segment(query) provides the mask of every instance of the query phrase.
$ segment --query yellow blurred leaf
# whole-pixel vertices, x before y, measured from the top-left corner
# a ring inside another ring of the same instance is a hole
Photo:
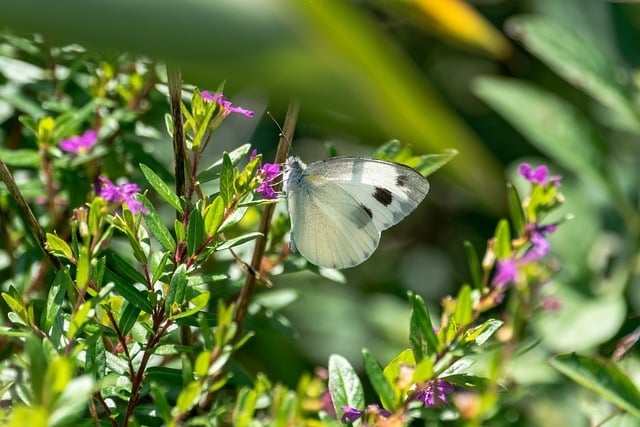
[[[407,13],[419,26],[438,33],[444,37],[460,42],[473,48],[482,50],[497,58],[505,58],[511,53],[511,43],[483,17],[464,1],[460,0],[404,0],[415,13]]]

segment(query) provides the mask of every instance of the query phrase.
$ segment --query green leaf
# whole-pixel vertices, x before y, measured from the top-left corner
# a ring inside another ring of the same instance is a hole
[[[245,243],[256,239],[263,236],[263,234],[259,232],[253,232],[238,237],[236,238],[227,240],[220,244],[216,249],[218,251],[225,250]]]
[[[505,322],[495,319],[489,319],[482,324],[466,332],[463,338],[465,342],[474,342],[478,346],[483,345]]]
[[[89,248],[86,246],[82,246],[80,250],[76,272],[76,285],[80,291],[81,290],[85,289],[88,283],[90,274],[90,263]]]
[[[191,307],[176,314],[171,316],[172,319],[178,319],[190,316],[195,314],[206,308],[210,298],[210,292],[206,291],[198,295],[194,298],[189,301]]]
[[[184,301],[185,289],[187,284],[186,265],[180,264],[177,268],[172,277],[167,294],[165,305],[166,312],[171,313],[173,304],[181,305]]]
[[[550,360],[550,364],[559,371],[582,386],[595,392],[621,409],[630,413],[636,417],[640,417],[640,392],[626,374],[616,365],[609,361],[573,354],[564,354]]]
[[[531,53],[537,57],[568,82],[581,89],[606,106],[614,109],[617,113],[634,119],[636,123],[636,127],[640,129],[639,117],[636,113],[630,96],[634,91],[633,84],[630,76],[626,69],[617,61],[615,56],[604,51],[592,40],[574,32],[573,29],[544,16],[522,16],[509,19],[507,29],[513,37],[519,39]]]
[[[418,362],[436,351],[438,346],[438,340],[432,325],[428,310],[422,298],[418,295],[410,292],[409,295],[412,305],[410,321],[410,341],[415,357]]]
[[[581,114],[576,108],[558,96],[520,80],[494,77],[484,77],[474,80],[474,92],[508,121],[535,146],[555,161],[563,165],[578,176],[583,176],[603,187],[605,179],[603,143],[588,119]]]
[[[223,167],[223,159],[220,159],[208,168],[198,175],[198,182],[205,183],[211,181],[220,177]],[[251,148],[251,144],[245,144],[228,153],[231,161],[233,165],[237,165],[243,157],[244,158],[248,154]]]
[[[138,307],[125,301],[123,304],[124,309],[119,320],[118,324],[120,331],[123,335],[127,335],[131,329],[135,324],[141,311]]]
[[[507,195],[508,205],[510,216],[513,226],[516,231],[518,236],[523,235],[525,231],[525,218],[521,200],[516,188],[511,183],[507,183]]]
[[[67,332],[67,338],[71,339],[75,336],[78,331],[80,331],[88,319],[89,313],[92,307],[91,299],[81,304],[78,308],[76,312],[72,315],[70,324],[69,328]]]
[[[193,381],[186,385],[182,390],[178,396],[176,404],[176,409],[181,413],[185,413],[191,409],[197,402],[200,396],[201,390],[201,385],[197,381]]]
[[[82,375],[72,379],[57,400],[54,410],[49,417],[47,427],[60,427],[73,425],[83,414],[94,391],[95,380],[89,375]]]
[[[362,410],[365,406],[364,395],[362,385],[355,371],[348,361],[342,356],[333,354],[329,357],[328,368],[329,373],[328,386],[334,408],[340,418],[344,412],[341,407],[346,406],[353,408]]]
[[[224,202],[220,196],[219,196],[214,199],[212,203],[206,206],[203,213],[204,229],[207,236],[211,237],[215,236],[223,221],[224,217],[224,211],[225,209]]]
[[[393,389],[394,391],[394,407],[400,403],[404,391],[399,389],[395,385],[399,379],[404,366],[416,366],[416,362],[413,351],[409,349],[406,349],[401,352],[392,359],[384,368],[383,373],[388,383],[394,385]]]
[[[223,152],[223,156],[222,169],[220,173],[220,195],[224,203],[224,207],[229,207],[234,197],[233,179],[234,175],[234,169],[233,164],[227,152]]]
[[[448,149],[441,153],[431,154],[419,156],[417,161],[408,163],[412,167],[426,177],[427,177],[450,162],[452,159],[458,155],[458,151],[454,149]]]
[[[153,205],[145,196],[142,196],[142,203],[148,211],[148,213],[143,215],[148,228],[155,239],[168,251],[173,252],[176,248],[176,243],[169,230],[164,223]]]
[[[11,150],[0,148],[0,158],[7,166],[22,168],[39,168],[41,159],[37,150],[25,149]]]
[[[511,257],[512,253],[511,237],[509,228],[510,226],[508,221],[504,219],[501,219],[498,224],[496,228],[495,237],[495,244],[494,249],[497,259],[502,260],[506,259]]]
[[[465,284],[461,288],[457,296],[455,310],[453,316],[457,325],[462,326],[466,325],[470,323],[473,315],[473,310],[472,291],[470,285]]]
[[[163,425],[170,425],[172,419],[171,412],[171,408],[166,397],[167,391],[160,388],[160,386],[155,382],[150,382],[150,394],[153,400],[154,407],[158,412],[163,421]]]
[[[63,268],[57,272],[52,285],[48,293],[47,301],[41,321],[41,325],[45,333],[48,333],[53,325],[57,316],[60,316],[62,309],[62,305],[66,294],[66,290],[72,283],[69,273],[68,268]]]
[[[204,224],[203,219],[198,209],[193,209],[189,216],[189,221],[187,227],[187,233],[186,237],[187,243],[187,252],[189,256],[194,255],[196,251],[200,248],[205,236]]]
[[[476,251],[472,244],[468,241],[464,241],[463,244],[466,252],[469,265],[469,268],[472,279],[472,283],[476,289],[481,289],[482,285],[482,272],[478,256]]]
[[[373,388],[376,392],[384,408],[388,410],[394,410],[395,397],[392,384],[387,380],[379,363],[367,349],[363,349],[362,353],[365,369],[370,382]]]
[[[142,172],[149,183],[156,191],[159,195],[181,214],[183,213],[183,209],[181,205],[180,200],[173,190],[149,167],[141,163],[140,166]]]
[[[147,297],[147,293],[138,290],[133,284],[140,283],[144,284],[145,280],[143,276],[129,265],[129,263],[114,252],[107,253],[107,268],[105,272],[105,281],[114,283],[116,291],[126,299],[130,303],[148,313],[152,313],[152,307]]]
[[[51,233],[46,233],[46,246],[47,250],[55,256],[65,258],[71,260],[74,258],[70,246],[63,240],[56,235]]]

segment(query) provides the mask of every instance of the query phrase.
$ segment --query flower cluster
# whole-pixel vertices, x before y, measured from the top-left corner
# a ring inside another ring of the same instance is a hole
[[[261,194],[263,198],[271,200],[277,198],[277,195],[272,185],[273,180],[280,176],[281,172],[280,164],[275,163],[266,163],[259,166],[256,176],[260,183],[260,184],[256,191]],[[254,149],[250,156],[250,161],[254,159],[257,155],[257,150]]]
[[[498,289],[502,289],[509,284],[516,282],[519,271],[526,266],[541,259],[549,253],[550,245],[546,237],[557,229],[557,224],[541,225],[535,222],[525,224],[524,236],[531,246],[522,254],[518,256],[514,255],[508,258],[499,260],[496,265],[496,271],[492,281],[493,285]],[[542,165],[534,169],[528,164],[522,164],[519,168],[519,173],[529,182],[535,186],[549,186],[558,187],[560,184],[561,176],[551,176],[546,166]]]
[[[98,135],[97,131],[93,130],[89,130],[81,135],[77,135],[60,141],[59,146],[63,151],[69,152],[77,154],[82,154],[86,153],[97,143],[98,139]]]
[[[102,183],[102,188],[99,190],[98,195],[109,202],[120,205],[125,204],[133,214],[137,214],[139,212],[148,213],[148,210],[144,207],[142,203],[135,199],[135,196],[140,192],[140,188],[136,184],[130,183],[125,183],[120,185],[116,185],[104,176],[99,176],[99,179]]]

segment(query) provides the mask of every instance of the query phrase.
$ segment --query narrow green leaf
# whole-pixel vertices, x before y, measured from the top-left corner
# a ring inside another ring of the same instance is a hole
[[[176,248],[176,243],[168,228],[166,226],[160,217],[156,209],[146,197],[142,195],[142,203],[148,211],[148,213],[143,215],[148,228],[155,239],[168,251],[173,252]]]
[[[183,209],[181,205],[180,200],[173,190],[149,167],[141,163],[140,166],[142,172],[149,183],[156,191],[160,196],[179,212],[183,214]]]
[[[259,232],[251,232],[236,238],[227,240],[220,244],[216,249],[218,251],[229,249],[242,244],[256,239],[263,236],[263,234]]]
[[[626,374],[616,365],[609,361],[573,354],[564,354],[551,359],[550,364],[559,371],[582,386],[595,392],[621,409],[630,413],[636,417],[640,417],[640,392]]]
[[[204,229],[207,236],[211,237],[215,236],[223,221],[224,217],[224,208],[225,210],[224,202],[220,196],[219,196],[214,199],[212,203],[206,206],[203,217],[204,225]]]
[[[473,284],[475,289],[481,289],[482,285],[482,272],[478,256],[476,251],[472,244],[468,241],[464,241],[463,243],[467,256],[469,267],[470,272]]]
[[[172,277],[170,282],[165,304],[166,313],[171,313],[173,304],[181,305],[184,301],[185,289],[187,284],[186,265],[180,264],[177,268]]]
[[[362,353],[365,369],[370,382],[373,388],[376,392],[384,408],[391,411],[394,409],[395,396],[392,384],[387,379],[384,375],[384,373],[379,363],[367,349],[363,349]]]
[[[152,307],[147,297],[147,293],[140,291],[134,287],[134,283],[144,283],[144,279],[140,275],[141,280],[133,280],[131,275],[124,274],[122,269],[116,268],[121,265],[119,263],[115,266],[108,266],[105,272],[105,281],[114,283],[116,291],[126,299],[130,303],[148,313],[152,313]],[[114,258],[111,253],[108,259],[114,260]]]
[[[176,404],[176,409],[181,413],[185,413],[191,409],[197,402],[200,396],[201,391],[201,387],[198,381],[194,381],[186,385],[182,390],[178,396]]]
[[[346,406],[361,410],[365,408],[364,393],[361,383],[355,371],[348,361],[342,356],[333,354],[329,357],[328,368],[329,373],[328,386],[334,408],[340,418],[344,412],[341,406]]]
[[[62,257],[72,261],[73,258],[73,254],[70,247],[64,240],[60,238],[56,235],[51,233],[46,233],[46,244],[47,250],[57,257]]]
[[[417,363],[437,350],[438,340],[432,325],[428,310],[422,298],[418,295],[410,292],[409,295],[412,305],[410,320],[410,341]]]
[[[471,287],[465,283],[461,288],[458,293],[456,300],[456,304],[454,313],[453,317],[457,325],[462,326],[469,324],[472,318],[473,312],[473,307],[472,294]]]
[[[414,165],[412,161],[409,165],[426,177],[430,175],[447,164],[455,157],[458,155],[458,151],[454,149],[449,149],[439,153],[418,156]]]
[[[80,250],[76,272],[76,286],[81,290],[85,289],[87,285],[89,280],[90,270],[90,265],[89,248],[86,246],[81,246]]]
[[[81,330],[85,323],[87,322],[89,313],[92,307],[91,299],[81,304],[76,312],[72,315],[70,324],[69,328],[67,332],[67,338],[71,339],[75,336],[77,332]]]
[[[466,332],[463,339],[465,342],[469,342],[473,341],[475,345],[480,346],[484,344],[505,322],[495,319],[489,319],[482,324]]]
[[[95,380],[88,375],[82,375],[72,379],[57,400],[54,410],[49,417],[47,427],[65,427],[80,422],[79,418],[82,416],[94,391]]]
[[[187,252],[190,257],[198,250],[204,239],[205,234],[204,225],[203,219],[198,209],[193,209],[190,214],[188,223],[187,228],[187,233],[186,237],[187,243]]]
[[[39,168],[41,160],[40,156],[37,150],[25,149],[11,150],[0,148],[0,159],[9,166],[23,168]]]
[[[119,329],[123,335],[127,335],[136,322],[141,311],[138,307],[133,304],[127,302],[123,302],[124,309],[119,320]]]
[[[164,390],[155,382],[150,382],[150,394],[152,398],[154,407],[158,412],[163,421],[163,425],[170,425],[172,420],[171,411],[171,407],[168,402],[166,395],[168,390]]]
[[[523,235],[525,230],[525,219],[521,199],[518,193],[516,188],[511,183],[507,183],[507,193],[508,207],[512,224],[517,233],[518,237],[519,236]]]
[[[506,219],[501,219],[498,224],[496,228],[495,237],[495,244],[494,248],[496,257],[500,260],[509,258],[512,254],[511,236],[509,227],[510,227],[509,223]]]
[[[195,362],[194,369],[194,373],[197,378],[203,378],[207,375],[211,360],[211,351],[202,351],[197,357]]]
[[[61,314],[62,306],[66,293],[67,287],[72,284],[71,277],[70,279],[68,268],[63,268],[57,272],[52,285],[48,293],[46,305],[41,321],[41,326],[44,332],[48,333],[53,325],[55,318]]]
[[[222,198],[225,207],[229,207],[233,199],[234,195],[233,182],[234,172],[234,168],[231,160],[228,153],[224,151],[223,156],[222,169],[220,173],[220,195]]]

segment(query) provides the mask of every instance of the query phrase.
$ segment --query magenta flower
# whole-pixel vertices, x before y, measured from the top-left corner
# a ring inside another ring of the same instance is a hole
[[[258,179],[262,181],[256,191],[261,194],[264,199],[271,200],[277,198],[277,194],[273,188],[271,182],[281,175],[281,170],[280,165],[276,163],[265,163],[258,168],[257,175]],[[257,151],[255,148],[250,155],[250,160],[253,160],[257,155]]]
[[[517,261],[513,258],[508,258],[506,259],[497,261],[496,268],[496,272],[493,278],[492,282],[495,287],[502,288],[511,283],[515,282],[516,275],[518,270],[518,265]]]
[[[89,151],[97,142],[98,138],[98,133],[94,130],[89,130],[84,133],[85,134],[73,136],[67,139],[60,140],[59,146],[63,151],[70,152],[77,154],[85,153]]]
[[[117,186],[108,179],[102,176],[99,176],[99,180],[101,181],[103,186],[99,191],[98,195],[111,203],[122,204],[126,204],[133,214],[137,214],[139,212],[148,213],[148,211],[141,202],[138,201],[133,197],[140,192],[140,188],[135,184],[131,183],[127,183]]]
[[[453,392],[456,388],[452,384],[446,381],[437,379],[428,382],[426,387],[419,391],[415,398],[417,400],[423,402],[424,406],[428,408],[437,407],[447,404],[447,395]]]
[[[342,406],[341,408],[344,412],[344,413],[341,418],[341,422],[345,424],[348,423],[346,422],[352,423],[359,419],[362,415],[364,411],[353,408],[346,406]]]
[[[491,283],[497,287],[503,287],[515,281],[518,269],[534,262],[538,261],[548,254],[550,250],[550,244],[544,235],[553,233],[558,227],[554,224],[539,226],[535,224],[526,224],[525,231],[529,236],[529,241],[531,245],[523,255],[518,258],[513,257],[497,261],[496,268],[496,272]]]
[[[342,406],[341,408],[344,412],[341,418],[341,422],[345,424],[348,423],[352,423],[359,419],[364,415],[375,417],[382,416],[380,417],[387,418],[393,415],[388,410],[381,408],[376,404],[372,404],[367,406],[364,410],[360,410],[346,406]]]
[[[219,92],[212,94],[208,91],[202,91],[201,94],[203,99],[210,102],[216,102],[221,109],[223,118],[232,113],[238,113],[250,118],[253,117],[254,113],[253,111],[245,109],[241,107],[234,107],[231,102],[227,100],[221,92]]]
[[[542,165],[534,169],[527,163],[522,163],[519,168],[519,173],[528,181],[534,184],[545,185],[552,183],[556,186],[560,185],[561,176],[550,176],[548,169],[546,165]]]

